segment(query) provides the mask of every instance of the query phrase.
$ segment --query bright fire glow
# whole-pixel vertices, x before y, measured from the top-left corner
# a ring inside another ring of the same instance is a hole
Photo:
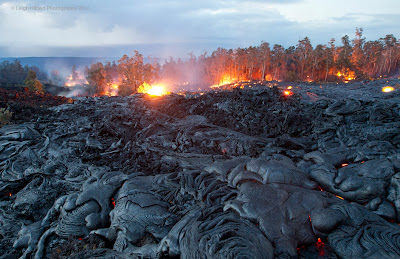
[[[288,86],[287,89],[290,90],[292,89],[292,86]]]
[[[339,78],[343,78],[344,81],[348,81],[346,82],[347,84],[349,80],[350,81],[355,80],[355,72],[353,71],[348,71],[348,73],[346,74],[342,74],[341,72],[337,72],[337,74],[336,74]]]
[[[165,89],[163,88],[165,87],[159,86],[152,86],[152,87],[147,93],[151,95],[160,96],[165,95],[166,93]]]
[[[225,75],[219,80],[219,84],[213,85],[209,87],[212,88],[219,88],[219,87],[224,85],[233,84],[236,80],[237,82],[236,78],[229,77],[231,76],[229,75]]]
[[[265,81],[272,81],[273,79],[272,75],[271,74],[267,74],[265,77]]]
[[[146,93],[153,96],[160,96],[165,95],[167,94],[167,90],[163,86],[159,85],[150,85],[146,83],[145,83],[139,87],[138,90],[139,93]]]
[[[293,92],[289,91],[290,90],[286,90],[282,93],[286,96],[290,96],[293,95]]]
[[[382,92],[387,92],[385,93],[390,92],[391,92],[395,90],[394,88],[390,86],[387,86],[382,88]]]

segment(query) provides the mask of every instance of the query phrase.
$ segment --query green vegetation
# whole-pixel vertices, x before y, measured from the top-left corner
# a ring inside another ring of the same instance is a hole
[[[42,94],[44,93],[44,89],[43,86],[39,80],[38,81],[36,75],[35,71],[31,70],[29,70],[28,74],[24,82],[25,86],[27,87],[30,92],[34,92],[37,93]]]
[[[12,112],[11,112],[7,109],[4,108],[0,108],[0,128],[9,123],[11,119],[12,116]]]

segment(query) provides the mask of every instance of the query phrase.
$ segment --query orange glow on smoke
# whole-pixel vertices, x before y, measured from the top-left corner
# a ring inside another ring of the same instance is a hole
[[[69,87],[75,87],[73,86],[88,84],[88,81],[80,77],[75,79],[73,79],[72,74],[69,76],[65,77],[66,81],[64,84],[64,86]]]
[[[389,93],[387,92],[391,92],[395,90],[394,88],[390,86],[387,86],[382,88],[382,92]]]

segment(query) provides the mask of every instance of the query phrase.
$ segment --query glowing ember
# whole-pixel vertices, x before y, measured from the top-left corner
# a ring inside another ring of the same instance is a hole
[[[382,92],[387,92],[385,93],[391,92],[395,90],[394,88],[390,86],[387,86],[382,88]]]
[[[340,196],[336,195],[335,194],[336,197],[342,200],[344,200],[344,198]]]
[[[289,91],[290,90],[286,90],[282,93],[286,96],[290,96],[293,95],[293,92]]]
[[[292,89],[292,86],[288,86],[287,89],[290,90]]]
[[[344,163],[340,166],[343,167],[344,167],[348,165],[348,163]]]

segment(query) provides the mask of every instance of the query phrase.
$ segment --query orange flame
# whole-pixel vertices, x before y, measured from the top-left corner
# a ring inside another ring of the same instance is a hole
[[[165,87],[160,85],[150,85],[146,83],[145,83],[138,88],[138,93],[146,93],[153,96],[162,96],[167,94],[167,91]]]
[[[340,73],[342,72],[337,72],[336,76],[340,77],[338,78],[343,78],[343,79],[345,82],[348,81],[346,82],[350,81],[355,80],[355,72],[353,71],[348,71],[348,73],[346,74]]]
[[[236,80],[236,78],[232,78],[230,74],[222,76],[220,80],[219,79],[219,83],[214,85],[210,86],[210,88],[217,88],[224,85],[233,84]]]

